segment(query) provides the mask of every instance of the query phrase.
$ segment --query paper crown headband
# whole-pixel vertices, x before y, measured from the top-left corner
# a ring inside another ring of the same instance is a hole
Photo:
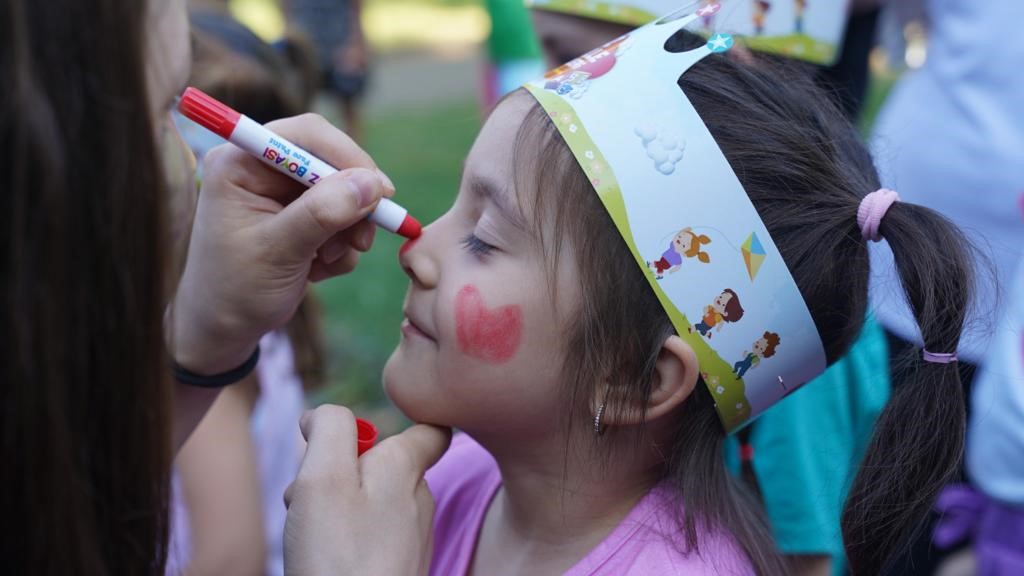
[[[696,50],[668,53],[664,44],[676,32],[701,17],[694,13],[676,12],[555,69],[526,87],[549,115],[589,179],[681,338],[696,350],[703,379],[710,390],[725,429],[731,433],[825,369],[825,354],[816,327],[795,283],[768,232],[734,172],[677,81],[688,68],[711,53],[728,50],[734,41],[729,35],[717,34]]]
[[[694,3],[694,9],[700,11],[697,31],[710,35],[717,32],[731,34],[750,48],[823,64],[831,64],[836,58],[848,15],[848,0],[700,0]],[[658,16],[681,6],[680,0],[526,0],[527,5],[535,9],[559,12],[633,26],[641,26],[654,21]],[[707,7],[720,4],[720,10],[710,11]]]

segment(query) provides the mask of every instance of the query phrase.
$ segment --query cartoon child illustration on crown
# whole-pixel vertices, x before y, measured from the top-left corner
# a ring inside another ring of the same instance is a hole
[[[737,380],[741,379],[748,370],[759,365],[762,360],[771,357],[775,354],[777,346],[780,344],[780,337],[777,333],[766,331],[762,337],[754,342],[751,352],[744,351],[744,359],[735,363],[733,367],[733,371],[736,375]]]
[[[804,14],[807,7],[807,0],[794,0],[795,20],[795,32],[802,35],[804,26]]]
[[[721,330],[725,322],[733,323],[738,321],[743,317],[744,311],[738,296],[734,290],[726,288],[716,297],[712,303],[704,308],[702,321],[690,328],[690,334],[695,330],[710,339],[713,335],[712,327],[716,333]]]
[[[767,0],[755,0],[752,4],[753,8],[753,13],[752,18],[755,31],[755,34],[759,36],[763,34],[766,16],[767,12],[771,9],[771,2]]]
[[[671,274],[679,270],[684,258],[695,258],[703,263],[710,263],[710,255],[701,249],[702,245],[710,244],[711,240],[708,236],[695,234],[690,227],[686,227],[677,233],[659,259],[646,262],[655,274],[657,279],[662,279],[666,271]]]

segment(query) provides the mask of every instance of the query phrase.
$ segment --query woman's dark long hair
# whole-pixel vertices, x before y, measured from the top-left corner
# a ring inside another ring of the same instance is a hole
[[[5,0],[0,7],[0,140],[6,153],[0,176],[0,270],[0,318],[6,334],[0,350],[0,437],[2,441],[2,516],[6,525],[0,551],[6,570],[18,574],[114,574],[163,573],[170,449],[170,398],[162,331],[165,296],[165,189],[148,102],[145,66],[148,2],[107,0]]]

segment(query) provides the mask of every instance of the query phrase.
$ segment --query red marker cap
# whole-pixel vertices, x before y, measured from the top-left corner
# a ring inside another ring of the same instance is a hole
[[[368,450],[373,447],[378,437],[378,431],[372,423],[366,420],[356,417],[357,433],[357,455],[360,456]]]
[[[229,140],[241,116],[240,113],[193,87],[188,87],[182,96],[178,105],[178,110],[186,117],[225,139]]]
[[[421,224],[412,216],[407,214],[397,231],[398,234],[408,239],[416,239],[421,235],[422,229]]]

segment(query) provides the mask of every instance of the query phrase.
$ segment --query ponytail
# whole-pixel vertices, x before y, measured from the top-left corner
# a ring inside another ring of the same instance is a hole
[[[908,366],[907,378],[897,387],[877,423],[859,471],[850,490],[842,516],[842,532],[852,574],[874,575],[880,573],[920,528],[920,522],[937,495],[958,469],[964,447],[965,403],[957,363],[938,363],[934,357],[925,362],[923,350]],[[959,230],[944,217],[927,208],[899,202],[890,208],[878,230],[890,244],[904,293],[921,332],[925,350],[940,355],[955,353],[971,297],[973,272],[971,246]]]

